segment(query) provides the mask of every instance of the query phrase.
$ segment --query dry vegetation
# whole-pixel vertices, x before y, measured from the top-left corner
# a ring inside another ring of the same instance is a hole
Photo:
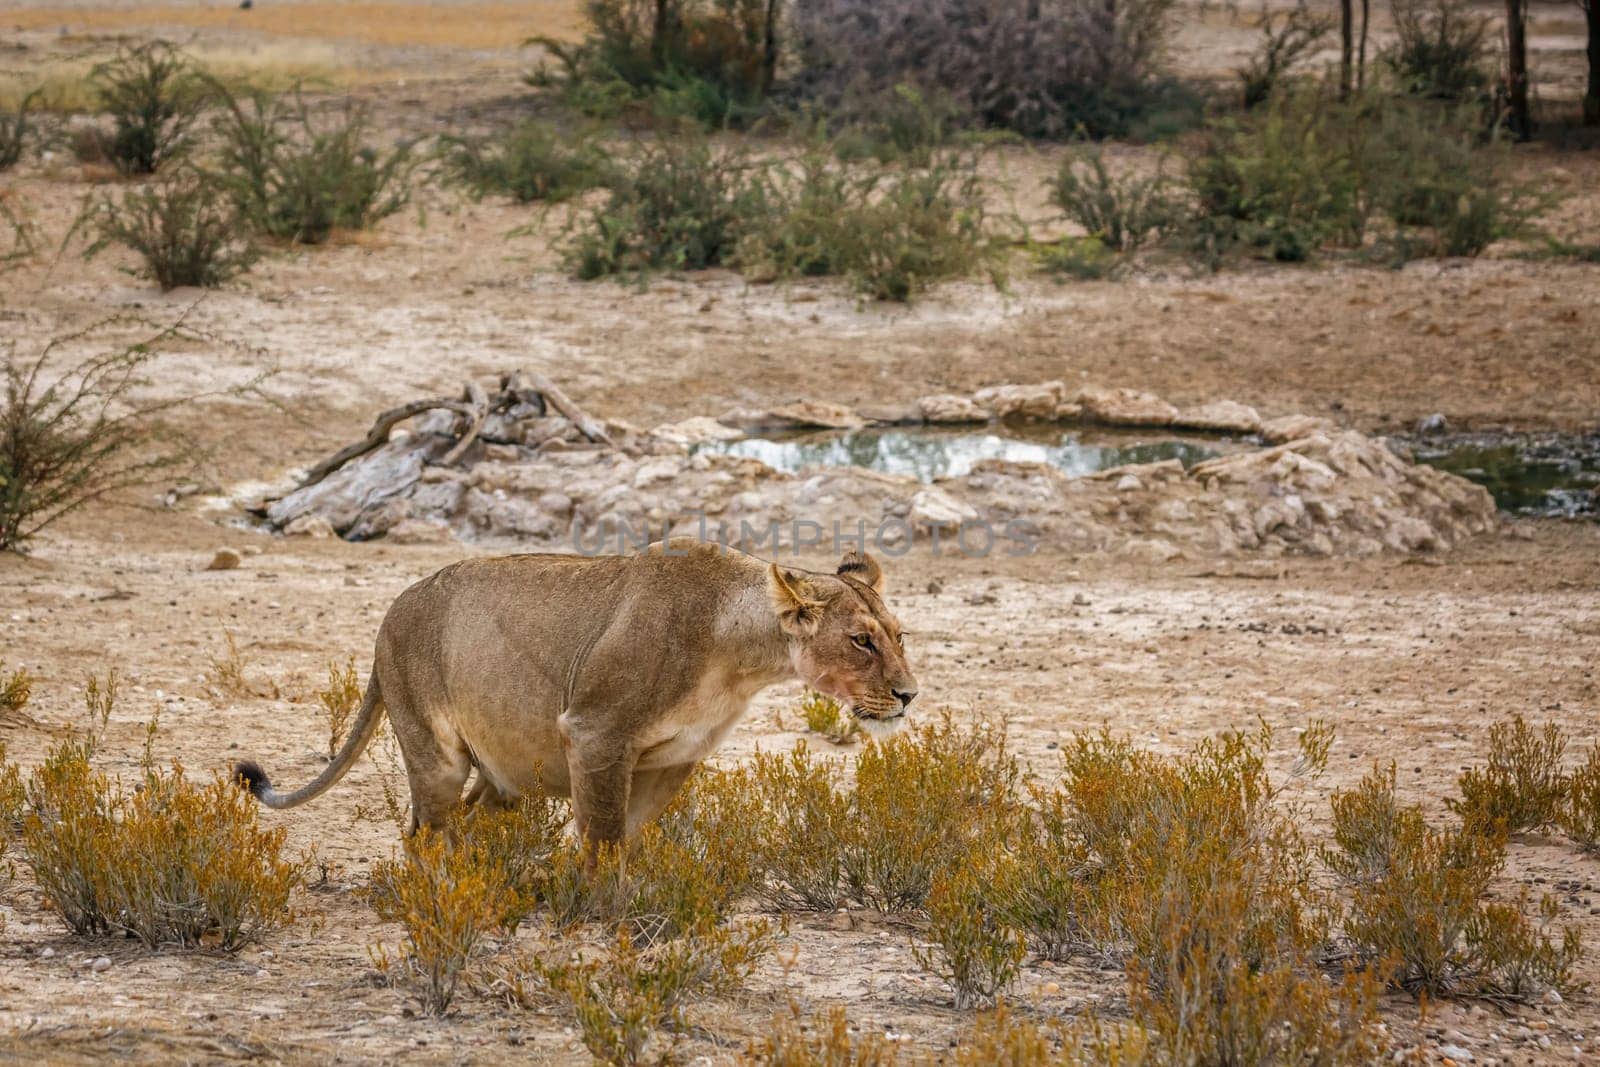
[[[135,724],[115,672],[86,686],[86,720],[66,735],[32,738],[23,708],[63,671],[34,663],[29,620],[5,635],[0,724],[25,724],[0,755],[0,860],[5,918],[47,913],[52,950],[140,961],[203,951],[312,959],[312,892],[363,940],[370,962],[305,971],[332,1003],[374,984],[414,1000],[446,1046],[495,1009],[493,1041],[570,1027],[597,1060],[632,1065],[683,1053],[767,1064],[1368,1064],[1431,1040],[1433,1004],[1488,1004],[1507,1013],[1587,998],[1594,953],[1580,933],[1600,828],[1600,744],[1518,715],[1490,727],[1448,798],[1411,785],[1395,733],[1370,774],[1329,772],[1332,733],[1299,717],[1299,746],[1277,745],[1265,725],[1196,742],[1057,730],[1020,756],[1006,721],[946,714],[888,741],[867,741],[835,701],[812,692],[782,712],[815,740],[700,771],[665,815],[626,849],[588,857],[570,838],[566,803],[538,796],[409,838],[389,860],[368,858],[370,833],[306,887],[313,859],[227,780],[192,776],[165,758],[170,732]],[[213,43],[139,44],[0,80],[0,170],[26,182],[0,191],[1,271],[97,252],[157,283],[245,293],[274,271],[367,270],[400,225],[454,234],[472,209],[492,212],[495,247],[580,279],[653,280],[714,267],[787,286],[783,311],[828,328],[808,279],[831,278],[851,302],[927,302],[958,280],[1026,289],[1035,274],[1085,282],[1083,306],[1223,269],[1256,280],[1292,261],[1344,270],[1480,255],[1507,268],[1593,255],[1592,205],[1568,208],[1492,119],[1491,35],[1454,5],[1401,4],[1398,35],[1373,53],[1368,91],[1343,100],[1324,78],[1327,19],[1304,9],[1264,14],[1254,50],[1217,97],[1177,78],[1162,44],[1181,29],[1174,5],[1142,0],[1106,24],[1094,4],[1065,4],[1026,50],[1002,49],[1034,4],[996,3],[972,35],[941,35],[956,2],[880,4],[877,16],[926,35],[927,50],[871,48],[879,29],[837,17],[846,2],[816,2],[777,58],[765,32],[774,4],[681,2],[660,36],[634,0],[600,0],[580,19],[573,4],[461,5],[434,19],[405,4],[259,4],[256,9],[84,5],[73,15],[78,32],[159,25],[445,49],[512,49],[537,32],[549,40],[536,111],[503,103],[414,128],[369,98],[328,94],[393,74],[282,46],[239,55]],[[8,337],[0,437],[0,549],[24,549],[90,503],[169,482],[195,458],[185,431],[204,390],[162,391],[149,378],[157,355],[211,350],[216,340],[182,326],[84,356],[94,338],[77,332],[38,348]],[[357,638],[313,651],[327,685],[284,680],[280,647],[220,614],[194,629],[208,649],[171,668],[197,678],[207,711],[279,716],[287,692],[312,692],[321,717],[301,756],[335,753],[362,698]],[[845,927],[915,962],[891,994],[931,1034],[885,1035],[879,997],[858,1008],[847,963],[822,997],[790,974],[794,959]],[[403,781],[392,747],[372,750],[385,801],[358,804],[354,821],[404,825]],[[1055,672],[1002,708],[1071,721]],[[1036,151],[1048,203],[1021,209],[1008,163]],[[1026,146],[1015,138],[1083,134],[1157,140],[1159,148]],[[1529,872],[1529,849],[1578,871],[1568,889]],[[998,636],[983,654],[1019,676],[1032,662]],[[562,321],[570,310],[535,304],[518,276],[519,315]],[[133,555],[101,540],[114,597]],[[54,28],[60,11],[25,7],[7,25]],[[38,193],[50,181],[74,186],[71,212]],[[627,320],[631,292],[592,298]],[[337,574],[340,545],[306,550]],[[1481,314],[1467,305],[1445,316],[1449,332]],[[1401,361],[1407,342],[1384,337],[1383,358]],[[206,732],[204,759],[233,741]]]

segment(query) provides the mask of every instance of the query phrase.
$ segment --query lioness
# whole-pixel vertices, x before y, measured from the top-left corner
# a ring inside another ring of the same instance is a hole
[[[458,562],[411,586],[393,603],[378,631],[373,668],[357,721],[335,759],[314,781],[293,793],[278,793],[255,762],[239,763],[234,772],[260,802],[271,808],[290,808],[321,794],[343,776],[373,736],[386,709],[402,751],[411,793],[412,829],[444,823],[474,766],[480,777],[467,801],[506,804],[533,788],[571,797],[577,830],[592,844],[620,842],[660,814],[699,762],[713,752],[759,690],[794,677],[841,701],[865,729],[885,728],[904,714],[918,687],[906,660],[900,625],[882,601],[883,572],[872,556],[849,551],[833,575],[776,566],[740,552],[685,539],[656,544],[637,556],[520,555]]]

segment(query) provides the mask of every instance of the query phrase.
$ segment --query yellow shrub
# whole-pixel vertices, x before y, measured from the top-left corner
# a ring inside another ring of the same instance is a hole
[[[26,670],[18,669],[7,675],[3,662],[0,662],[0,712],[11,712],[20,711],[27,703],[31,695],[33,680]]]
[[[342,669],[335,663],[329,663],[329,681],[327,687],[318,691],[316,695],[326,717],[329,732],[328,751],[330,760],[336,755],[351,717],[360,706],[363,694],[360,682],[352,657]]]
[[[294,918],[288,899],[301,878],[306,864],[283,859],[285,829],[265,830],[258,825],[258,808],[250,798],[219,777],[203,787],[189,783],[180,767],[146,773],[138,790],[128,792],[91,767],[88,741],[70,738],[54,747],[26,783],[27,809],[22,822],[22,849],[46,898],[71,929],[80,933],[127,932],[150,945],[213,946],[232,952]]]
[[[442,1015],[448,1008],[475,949],[486,934],[506,922],[506,916],[517,908],[517,900],[504,867],[481,849],[453,844],[448,835],[423,828],[407,840],[405,858],[373,865],[373,904],[385,919],[400,922],[406,929],[405,961],[424,979],[421,999],[426,1010]]]
[[[1557,821],[1563,832],[1587,851],[1600,850],[1600,744],[1591,748],[1585,763],[1570,775],[1567,797],[1558,815]]]
[[[834,744],[844,744],[858,737],[860,732],[855,719],[844,712],[838,701],[814,690],[807,689],[802,697],[800,709],[803,720],[808,731],[822,736]]]
[[[850,795],[840,788],[842,761],[816,759],[802,741],[792,752],[780,755],[757,753],[747,773],[761,813],[754,818],[765,828],[764,839],[757,844],[757,860],[762,872],[756,890],[774,910],[835,910],[845,899],[842,863],[843,848],[853,820]]]
[[[854,1033],[844,1009],[838,1005],[831,1008],[823,1024],[807,1028],[797,1008],[792,1005],[790,1012],[775,1019],[768,1029],[767,1035],[753,1045],[744,1058],[746,1063],[774,1067],[896,1067],[903,1062],[910,1063],[910,1057],[901,1057],[899,1046],[886,1040],[880,1033]]]
[[[1014,813],[1020,776],[1019,766],[1007,750],[1005,729],[981,723],[977,729],[961,729],[948,716],[886,741],[867,745],[857,761],[855,788],[841,859],[843,875],[853,897],[883,912],[922,907],[936,874],[957,866],[976,841],[991,844]]]
[[[957,1011],[991,1002],[1017,979],[1025,952],[1023,933],[1005,923],[989,899],[993,879],[991,865],[971,861],[935,879],[928,901],[930,946],[914,946],[913,954],[919,965],[944,981],[952,989]]]
[[[1560,764],[1568,741],[1557,725],[1549,722],[1538,734],[1519,715],[1507,722],[1490,727],[1488,763],[1482,768],[1470,768],[1457,779],[1462,796],[1446,803],[1468,823],[1476,824],[1487,830],[1499,824],[1508,833],[1542,829],[1556,823],[1566,799],[1567,781]]]
[[[1536,929],[1525,915],[1525,907],[1484,903],[1490,884],[1503,867],[1505,854],[1503,823],[1466,822],[1460,828],[1439,830],[1428,825],[1419,806],[1402,807],[1395,801],[1395,773],[1393,767],[1369,774],[1356,789],[1334,794],[1334,846],[1324,851],[1325,862],[1345,883],[1350,894],[1344,916],[1344,929],[1361,958],[1393,964],[1393,981],[1404,988],[1436,995],[1484,995],[1525,997],[1544,988],[1572,989],[1571,968],[1582,952],[1576,929],[1565,930],[1558,944],[1545,933],[1557,914],[1553,897],[1541,902],[1541,924]]]

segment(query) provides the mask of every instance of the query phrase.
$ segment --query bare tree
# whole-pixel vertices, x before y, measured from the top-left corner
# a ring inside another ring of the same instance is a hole
[[[1587,27],[1587,48],[1588,73],[1586,90],[1583,100],[1582,120],[1584,125],[1600,125],[1600,0],[1577,0],[1585,14]]]
[[[1506,0],[1506,33],[1507,53],[1506,86],[1509,125],[1517,137],[1527,137],[1532,130],[1529,110],[1526,29],[1527,0]]]

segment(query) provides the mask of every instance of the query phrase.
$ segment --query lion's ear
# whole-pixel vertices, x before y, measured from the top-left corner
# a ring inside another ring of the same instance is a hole
[[[841,576],[849,577],[869,586],[875,593],[882,594],[885,582],[884,575],[881,567],[875,559],[867,553],[852,550],[845,553],[838,566],[836,573]]]
[[[794,574],[785,572],[775,564],[769,564],[769,584],[774,607],[778,615],[781,627],[785,632],[800,636],[808,636],[815,633],[821,620],[823,605],[811,596],[811,591],[804,579]]]

